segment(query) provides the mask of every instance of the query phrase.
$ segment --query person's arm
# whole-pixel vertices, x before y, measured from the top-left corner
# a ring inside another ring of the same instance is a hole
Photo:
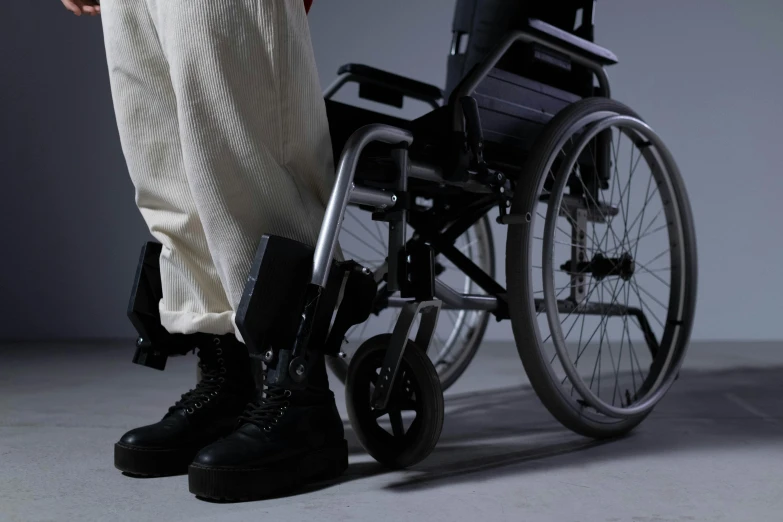
[[[93,16],[100,14],[100,0],[61,0],[66,9],[78,16],[85,14]]]

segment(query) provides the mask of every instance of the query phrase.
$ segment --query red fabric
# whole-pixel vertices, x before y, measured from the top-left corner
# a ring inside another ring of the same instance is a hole
[[[306,12],[307,13],[309,13],[313,0],[304,0],[304,4]]]

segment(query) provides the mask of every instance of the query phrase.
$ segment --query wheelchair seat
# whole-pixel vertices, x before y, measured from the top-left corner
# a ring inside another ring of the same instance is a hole
[[[340,157],[351,134],[366,124],[381,123],[410,131],[415,137],[410,149],[411,158],[433,165],[452,181],[464,178],[453,148],[455,110],[459,110],[456,88],[475,71],[476,67],[496,50],[512,32],[524,31],[531,38],[515,41],[475,87],[471,93],[478,106],[487,158],[491,166],[514,174],[525,161],[541,128],[562,109],[582,98],[609,93],[593,87],[593,70],[585,66],[585,60],[598,68],[618,62],[614,53],[592,42],[592,0],[568,0],[568,5],[553,9],[510,0],[500,0],[492,5],[473,0],[459,0],[456,8],[445,95],[438,87],[364,65],[349,63],[338,69],[338,79],[325,93],[335,160]],[[359,98],[402,109],[405,96],[433,105],[434,110],[412,121],[383,114],[330,100],[331,95],[348,80],[359,83]],[[357,173],[362,180],[377,184],[392,183],[397,175],[389,159],[390,145],[375,142],[369,145],[362,155]],[[462,50],[461,44],[465,36],[469,37],[468,46]],[[502,30],[487,30],[497,24]]]
[[[493,69],[479,85],[473,95],[479,106],[486,152],[492,166],[513,173],[520,168],[532,146],[540,128],[562,109],[581,98],[575,94],[499,69]],[[453,112],[453,105],[444,105],[413,120],[396,117],[328,99],[325,99],[335,161],[341,156],[347,141],[354,132],[366,125],[381,123],[411,131],[416,138],[410,148],[411,159],[437,166],[446,174],[452,170],[443,163],[454,158],[449,152],[453,135],[451,127]],[[397,173],[389,155],[392,145],[374,141],[364,149],[357,170],[357,178],[383,188],[397,179]]]

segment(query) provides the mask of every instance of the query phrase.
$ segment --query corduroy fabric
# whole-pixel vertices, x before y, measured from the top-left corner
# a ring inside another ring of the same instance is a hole
[[[315,245],[334,177],[329,130],[304,7],[301,0],[236,0],[229,2],[198,0],[102,0],[102,15],[111,86],[120,139],[135,192],[135,201],[152,235],[162,243],[161,272],[164,295],[159,307],[164,328],[173,333],[237,333],[233,319],[261,235],[274,234]]]

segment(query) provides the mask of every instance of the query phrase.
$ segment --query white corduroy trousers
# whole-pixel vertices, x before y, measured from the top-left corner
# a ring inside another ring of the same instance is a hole
[[[295,0],[102,0],[102,19],[113,100],[122,147],[135,190],[136,203],[153,237],[164,245],[160,261],[163,296],[159,306],[162,324],[170,333],[236,333],[235,315],[261,235],[273,234],[315,245],[334,177],[329,131],[303,1]]]

